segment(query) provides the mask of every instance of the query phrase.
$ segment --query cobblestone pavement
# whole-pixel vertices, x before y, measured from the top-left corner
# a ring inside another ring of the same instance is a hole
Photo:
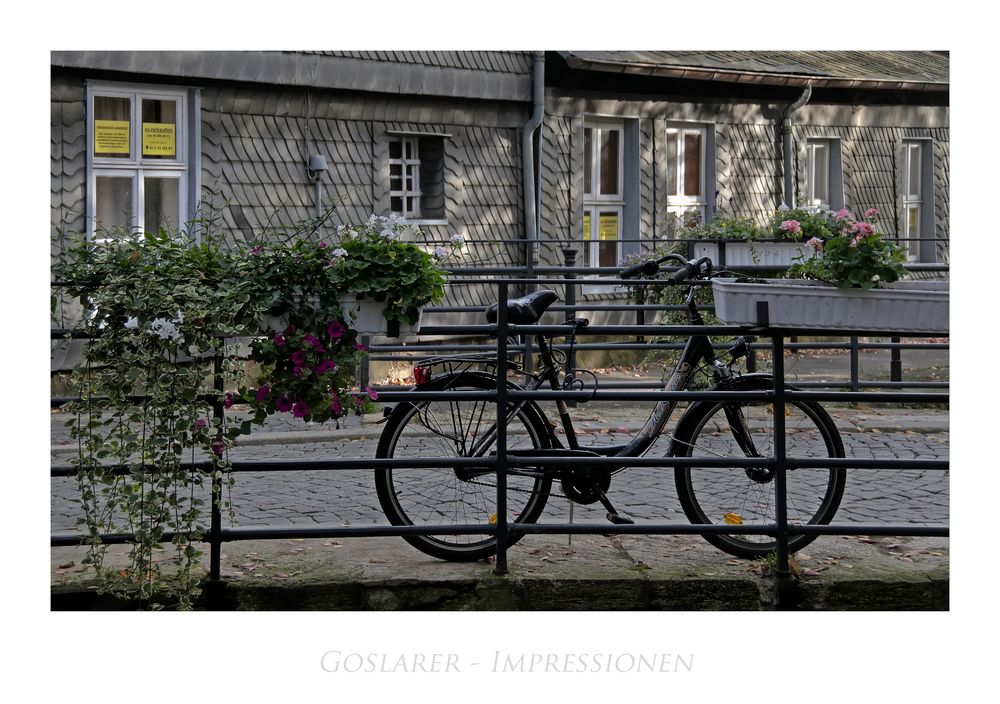
[[[372,473],[364,470],[330,471],[314,470],[297,472],[265,473],[239,473],[229,495],[238,526],[287,526],[383,524],[387,522],[378,503]],[[947,523],[949,518],[949,471],[932,470],[850,470],[846,487],[837,522]],[[632,468],[615,477],[608,493],[616,508],[640,521],[687,522],[678,502],[670,468]],[[921,433],[901,432],[842,432],[848,457],[864,458],[948,459],[948,432]],[[307,442],[238,447],[231,451],[231,460],[313,460],[375,457],[378,425],[371,434],[329,442]],[[72,478],[53,478],[52,483],[51,524],[52,532],[74,532],[78,510],[73,502],[77,486]],[[540,521],[563,522],[570,518],[570,503],[556,486]],[[596,504],[573,507],[573,521],[604,521],[604,511]],[[626,442],[630,436],[611,431],[582,436],[581,442],[618,444]],[[648,454],[663,454],[668,441],[662,437]]]

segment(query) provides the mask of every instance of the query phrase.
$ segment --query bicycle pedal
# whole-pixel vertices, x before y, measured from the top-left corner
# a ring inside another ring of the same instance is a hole
[[[635,521],[625,516],[615,513],[610,513],[610,511],[607,515],[607,519],[614,524],[634,524]]]

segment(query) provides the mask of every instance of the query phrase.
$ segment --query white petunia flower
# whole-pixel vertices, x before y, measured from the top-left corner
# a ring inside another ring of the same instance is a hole
[[[348,255],[348,253],[345,249],[338,247],[331,252],[331,257],[344,257]]]
[[[124,324],[125,329],[138,329],[139,322],[136,317],[129,317]]]

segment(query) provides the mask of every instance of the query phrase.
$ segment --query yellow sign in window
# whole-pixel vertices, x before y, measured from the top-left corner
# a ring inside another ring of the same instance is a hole
[[[583,236],[584,240],[589,241],[591,237],[591,218],[589,213],[585,213],[583,221]]]
[[[176,156],[176,126],[171,123],[147,123],[143,122],[142,152],[143,156]]]
[[[599,220],[599,237],[601,241],[612,240],[617,240],[619,235],[619,218],[617,213],[601,213]]]
[[[130,121],[100,120],[94,119],[94,150],[96,154],[121,154],[128,155],[130,151]]]

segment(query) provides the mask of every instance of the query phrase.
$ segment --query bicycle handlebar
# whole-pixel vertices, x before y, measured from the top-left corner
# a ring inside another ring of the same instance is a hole
[[[620,277],[624,279],[633,277],[641,273],[646,277],[655,276],[659,271],[659,265],[668,260],[678,260],[682,263],[680,269],[665,280],[668,285],[680,284],[698,275],[702,271],[702,266],[706,265],[706,274],[710,274],[713,268],[710,257],[702,257],[698,259],[686,260],[678,254],[669,254],[659,259],[649,259],[642,262],[625,268],[620,271]]]

